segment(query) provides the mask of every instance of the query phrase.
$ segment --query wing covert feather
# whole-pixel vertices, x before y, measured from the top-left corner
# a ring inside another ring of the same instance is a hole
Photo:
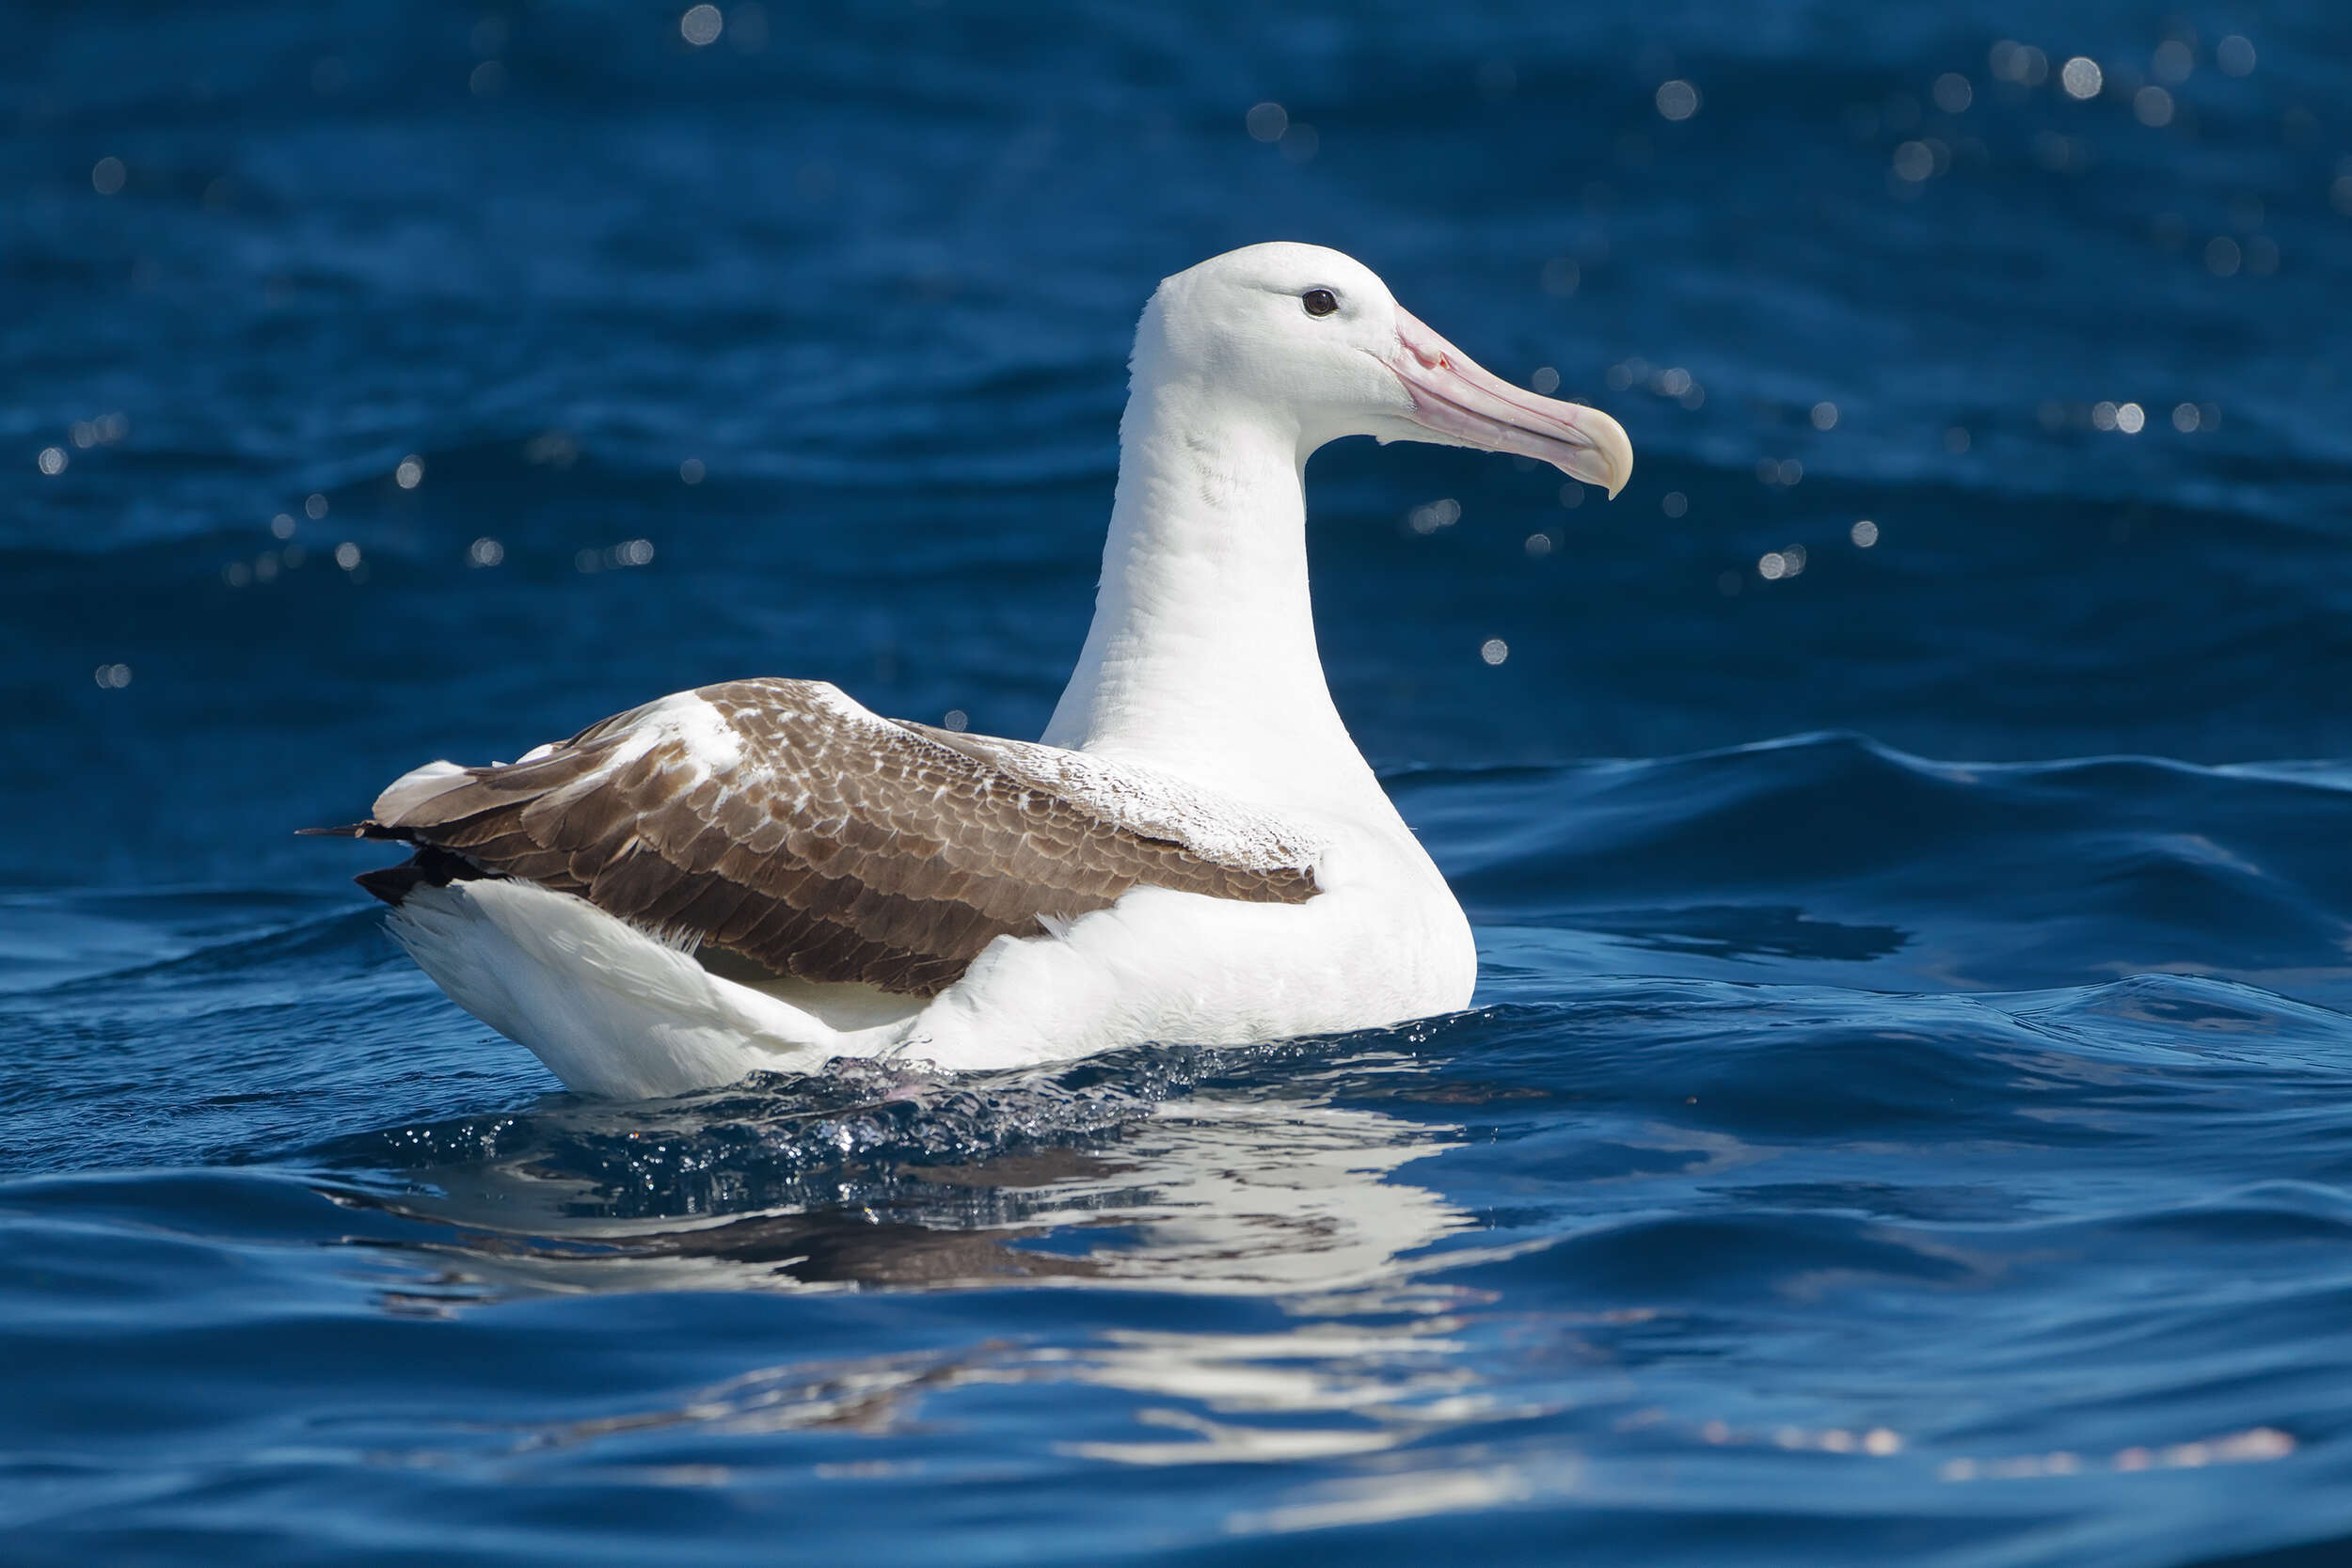
[[[1165,822],[1135,804],[1146,797],[1078,754],[881,720],[822,683],[756,678],[708,686],[611,718],[513,765],[416,771],[388,789],[363,832],[451,852],[487,873],[527,878],[650,929],[732,952],[774,974],[819,981],[857,981],[916,996],[945,990],[996,936],[1041,936],[1045,925],[1106,907],[1139,883],[1251,902],[1302,902],[1317,892],[1309,856],[1276,838],[1201,846],[1200,834]]]

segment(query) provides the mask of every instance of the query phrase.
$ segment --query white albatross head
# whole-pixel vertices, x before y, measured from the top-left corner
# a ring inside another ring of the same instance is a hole
[[[1164,280],[1146,309],[1137,333],[1134,369],[1136,380],[1194,380],[1222,400],[1253,403],[1266,418],[1296,423],[1302,456],[1328,440],[1358,434],[1508,452],[1541,460],[1614,497],[1629,478],[1634,461],[1630,442],[1618,421],[1594,408],[1518,388],[1491,374],[1399,305],[1377,275],[1341,252],[1311,245],[1274,241],[1214,257]]]

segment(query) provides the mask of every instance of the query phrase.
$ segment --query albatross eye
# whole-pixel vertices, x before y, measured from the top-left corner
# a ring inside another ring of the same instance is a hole
[[[1305,310],[1310,316],[1318,318],[1330,316],[1338,309],[1338,301],[1334,293],[1327,289],[1312,289],[1304,293],[1301,297]]]

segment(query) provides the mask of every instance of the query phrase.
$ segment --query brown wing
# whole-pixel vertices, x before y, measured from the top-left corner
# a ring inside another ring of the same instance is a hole
[[[860,981],[904,994],[930,995],[951,984],[994,937],[1041,935],[1043,924],[1106,907],[1138,883],[1250,902],[1303,902],[1318,890],[1308,865],[1234,865],[1120,822],[1004,762],[954,748],[863,710],[823,683],[762,678],[710,686],[618,716],[513,765],[421,769],[392,785],[358,834],[405,840],[479,868],[576,895],[640,927],[739,955],[771,973],[820,981]]]

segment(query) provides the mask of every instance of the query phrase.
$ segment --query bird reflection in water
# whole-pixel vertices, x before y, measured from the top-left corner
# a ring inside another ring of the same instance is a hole
[[[400,1193],[334,1191],[335,1201],[386,1210],[432,1227],[394,1250],[443,1265],[447,1283],[389,1289],[387,1307],[424,1312],[540,1291],[987,1285],[1017,1279],[1098,1280],[1161,1290],[1277,1291],[1350,1289],[1396,1272],[1398,1259],[1470,1223],[1434,1193],[1392,1177],[1462,1135],[1460,1130],[1309,1097],[1222,1096],[1206,1073],[1225,1069],[1187,1053],[1147,1051],[1068,1068],[940,1082],[885,1064],[839,1063],[832,1072],[628,1107],[558,1101],[530,1112],[380,1133],[329,1151],[351,1165],[396,1166],[415,1183]]]
[[[968,1343],[951,1351],[769,1365],[647,1408],[517,1432],[516,1450],[594,1442],[612,1433],[674,1427],[729,1433],[821,1427],[900,1431],[925,1399],[965,1384],[1050,1383],[1095,1387],[1132,1402],[1130,1419],[1062,1446],[1073,1458],[1135,1465],[1295,1459],[1382,1451],[1497,1413],[1460,1354],[1461,1312],[1484,1293],[1417,1278],[1485,1256],[1477,1248],[1434,1246],[1475,1223],[1437,1192],[1400,1177],[1463,1136],[1463,1128],[1311,1099],[1226,1098],[1211,1089],[1124,1107],[1124,1123],[1063,1143],[1021,1143],[972,1160],[898,1158],[888,1147],[808,1163],[791,1180],[801,1200],[712,1208],[709,1183],[675,1178],[764,1135],[787,1167],[815,1149],[877,1144],[877,1125],[915,1131],[957,1116],[922,1103],[962,1094],[867,1067],[865,1107],[773,1102],[766,1129],[743,1122],[674,1139],[638,1123],[651,1112],[569,1104],[498,1124],[420,1132],[455,1152],[486,1141],[492,1156],[411,1171],[431,1193],[331,1192],[336,1202],[390,1212],[425,1228],[411,1240],[365,1242],[398,1275],[378,1296],[387,1310],[443,1317],[525,1296],[594,1292],[1100,1289],[1272,1302],[1279,1318],[1203,1306],[1199,1329],[1108,1327],[1087,1341]],[[991,1099],[990,1115],[1015,1124],[1067,1115],[1015,1096]],[[641,1201],[667,1182],[670,1201]],[[613,1201],[632,1182],[640,1201]]]

